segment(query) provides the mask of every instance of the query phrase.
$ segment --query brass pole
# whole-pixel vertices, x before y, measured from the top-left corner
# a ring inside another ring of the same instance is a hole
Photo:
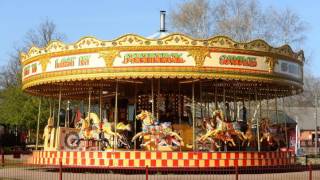
[[[135,84],[134,93],[134,136],[136,133],[136,122],[137,108],[137,84]],[[134,141],[134,150],[136,150],[136,141]]]
[[[152,102],[151,106],[152,104],[152,117],[154,117],[154,110],[155,112],[154,103],[154,81],[155,80],[151,79],[151,94],[152,98],[151,96]]]
[[[115,102],[115,109],[114,113],[115,129],[115,134],[117,134],[117,130],[116,126],[117,128],[118,118],[118,80],[116,80],[116,87]],[[117,146],[117,136],[115,136],[114,139],[114,150],[116,150]]]
[[[37,123],[37,127],[36,142],[36,150],[38,150],[39,136],[39,126],[40,122],[41,110],[41,98],[39,99],[38,112]]]
[[[158,82],[157,97],[157,103],[156,112],[157,120],[159,120],[159,110],[160,100],[159,102],[160,98],[160,79],[159,77]]]
[[[195,139],[195,101],[194,97],[195,93],[194,91],[195,87],[195,83],[193,81],[192,86],[192,115],[193,133],[192,138],[193,136],[193,150],[197,149],[195,148],[196,144]]]
[[[102,88],[100,88],[99,95],[99,117],[102,122]]]
[[[199,91],[200,101],[200,105],[201,119],[203,119],[203,106],[202,91],[202,84],[200,80],[199,85]]]
[[[288,138],[287,129],[287,116],[285,112],[285,101],[283,97],[282,98],[283,113],[285,116],[284,122],[285,120],[284,124],[285,122],[285,137],[286,147],[289,148]]]
[[[182,122],[181,117],[181,86],[179,82],[178,87],[178,96],[179,94],[178,101],[179,104],[178,105],[178,110],[179,120],[179,124],[183,123]]]
[[[260,153],[260,137],[259,122],[259,118],[261,117],[257,118],[256,124],[257,128],[256,130],[257,132],[257,140],[258,144],[257,142],[258,146],[258,150]],[[256,106],[258,102],[257,91],[257,87],[255,87],[255,102]],[[260,111],[261,113],[261,107],[259,107]]]
[[[58,117],[57,124],[57,128],[60,127],[60,116],[61,102],[61,87],[60,85],[59,96],[58,109],[58,115],[57,119]]]
[[[215,84],[214,89],[214,96],[215,106],[215,110],[218,110],[218,106],[217,97],[217,87]]]

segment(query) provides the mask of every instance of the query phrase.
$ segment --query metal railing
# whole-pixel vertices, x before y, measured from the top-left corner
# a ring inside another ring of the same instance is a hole
[[[200,179],[236,180],[251,180],[288,179],[292,180],[297,179],[306,179],[313,180],[320,179],[320,165],[296,165],[274,166],[237,167],[237,166],[229,168],[186,168],[182,167],[170,168],[158,168],[152,167],[136,168],[104,167],[72,166],[68,166],[60,164],[55,166],[51,165],[31,165],[22,160],[7,159],[8,155],[1,155],[0,179],[43,180],[43,179],[50,180],[98,180],[102,179],[137,180],[154,180],[181,179],[185,180]]]

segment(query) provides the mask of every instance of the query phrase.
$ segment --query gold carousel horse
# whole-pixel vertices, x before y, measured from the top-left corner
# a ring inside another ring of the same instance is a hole
[[[244,135],[244,139],[242,143],[242,145],[243,147],[246,143],[247,147],[250,147],[250,145],[254,144],[256,140],[256,137],[252,129],[252,124],[253,124],[252,120],[249,120],[247,123],[247,129]]]
[[[220,140],[226,144],[231,143],[232,146],[236,146],[236,145],[232,137],[230,136],[232,135],[231,133],[235,131],[233,130],[228,131],[227,123],[223,121],[224,117],[223,112],[220,110],[215,110],[213,116],[213,121],[212,121],[209,123],[213,123],[212,125],[208,124],[209,122],[206,122],[206,130],[207,130],[206,134],[200,137],[199,140],[201,142],[208,140],[208,138],[219,140]]]
[[[132,141],[133,143],[137,138],[141,139],[144,136],[150,134],[151,126],[154,125],[154,118],[150,112],[143,110],[142,110],[140,114],[136,115],[136,119],[142,121],[142,131],[133,136]]]
[[[282,139],[279,134],[273,134],[271,131],[271,124],[270,119],[264,118],[262,120],[261,118],[260,129],[261,129],[260,131],[262,135],[261,134],[260,142],[266,141],[270,146],[278,146],[279,148],[280,142]]]
[[[44,129],[43,137],[44,141],[44,147],[47,148],[49,146],[51,138],[51,134],[54,127],[54,125],[53,118],[51,117],[49,117],[47,123],[47,124]]]

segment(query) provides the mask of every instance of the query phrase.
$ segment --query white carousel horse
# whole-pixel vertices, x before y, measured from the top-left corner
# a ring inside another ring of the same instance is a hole
[[[133,143],[137,138],[141,139],[143,137],[147,135],[151,136],[148,141],[144,142],[146,143],[141,144],[142,148],[152,144],[160,146],[182,146],[184,145],[183,140],[178,134],[173,131],[171,127],[171,123],[168,122],[162,123],[158,125],[155,121],[150,112],[142,110],[141,113],[136,116],[136,119],[142,121],[142,132],[137,133],[132,139]]]
[[[102,123],[99,117],[94,113],[89,113],[89,114],[85,119],[81,119],[80,123],[78,123],[82,125],[81,126],[79,134],[80,139],[88,140],[92,139],[94,140],[101,141],[104,146],[107,147],[111,147],[113,146],[109,142],[113,142],[112,144],[116,144],[114,142],[116,136],[119,143],[127,148],[131,147],[130,146],[125,136],[121,135],[119,132],[127,131],[131,131],[131,129],[130,124],[125,125],[125,124],[121,122],[116,125],[118,126],[114,127],[114,123],[112,123],[106,122]],[[118,132],[116,133],[114,132],[115,127]]]

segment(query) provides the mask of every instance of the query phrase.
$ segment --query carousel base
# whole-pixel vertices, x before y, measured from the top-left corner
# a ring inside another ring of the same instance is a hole
[[[163,168],[174,168],[181,167],[186,168],[209,167],[232,167],[236,166],[240,167],[261,166],[273,166],[295,164],[295,159],[290,152],[161,152],[139,151],[34,151],[32,156],[29,160],[29,163],[39,165],[58,165],[61,161],[63,166],[76,167],[97,167],[101,168],[105,167],[114,168],[142,168],[148,166],[148,167]]]

